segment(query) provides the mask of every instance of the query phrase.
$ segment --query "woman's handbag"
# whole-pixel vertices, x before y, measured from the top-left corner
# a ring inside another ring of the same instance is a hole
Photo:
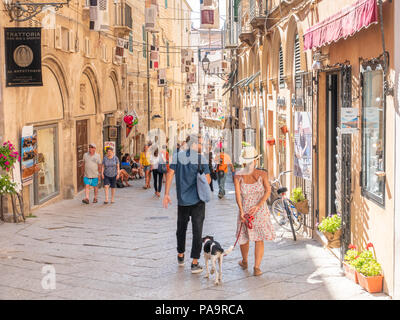
[[[211,190],[209,185],[205,174],[201,169],[200,165],[201,161],[200,154],[199,155],[198,165],[197,180],[197,190],[199,198],[204,202],[208,203],[211,199]]]

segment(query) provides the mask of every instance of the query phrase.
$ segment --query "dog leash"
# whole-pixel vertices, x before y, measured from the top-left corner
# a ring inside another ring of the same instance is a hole
[[[238,235],[235,243],[234,246],[235,247],[238,241],[241,234],[241,232],[243,224],[247,224],[246,225],[248,229],[253,229],[253,226],[254,216],[252,215],[245,214],[244,217],[246,220],[246,222],[241,222],[241,223]]]

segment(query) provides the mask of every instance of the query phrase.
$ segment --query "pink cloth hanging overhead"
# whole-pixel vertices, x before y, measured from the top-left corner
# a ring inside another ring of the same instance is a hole
[[[304,35],[304,50],[321,47],[353,35],[360,30],[378,22],[378,9],[376,0],[359,0],[352,5],[344,8],[338,12],[308,29]]]

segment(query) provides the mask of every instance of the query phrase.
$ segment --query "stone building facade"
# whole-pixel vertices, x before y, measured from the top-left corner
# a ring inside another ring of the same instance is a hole
[[[394,218],[395,214],[395,157],[394,138],[396,113],[394,98],[395,68],[394,1],[354,0],[322,1],[234,0],[227,3],[231,33],[237,28],[237,45],[231,49],[236,59],[237,81],[231,85],[231,93],[240,110],[238,118],[240,127],[254,133],[253,137],[244,135],[242,139],[249,139],[264,156],[263,166],[268,169],[271,178],[286,170],[293,171],[281,180],[290,189],[301,186],[310,201],[310,214],[306,219],[306,231],[317,238],[321,237],[314,225],[328,215],[340,212],[343,218],[342,243],[337,255],[341,260],[349,242],[363,249],[368,242],[372,242],[379,262],[383,265],[384,291],[393,296],[395,268],[394,254],[395,250]],[[300,164],[296,158],[296,139],[300,111],[309,118],[308,137],[308,168],[308,180],[303,171],[295,177],[294,172]],[[350,134],[344,133],[342,126],[343,113],[351,110],[345,108],[355,108],[355,131]],[[357,18],[360,26],[352,25]],[[338,28],[342,22],[347,28]]]
[[[148,130],[147,51],[151,44],[158,42],[160,53],[160,68],[166,68],[170,95],[164,95],[164,88],[157,87],[157,72],[150,68],[150,127],[167,131],[171,121],[181,130],[189,127],[190,108],[183,105],[183,97],[185,74],[182,74],[179,66],[181,46],[189,43],[191,9],[185,0],[159,1],[157,19],[156,33],[150,34],[146,43],[144,0],[131,0],[107,1],[107,18],[104,22],[106,26],[102,31],[90,30],[90,2],[86,0],[73,1],[57,11],[48,10],[25,22],[11,22],[5,9],[0,11],[0,40],[4,45],[4,27],[42,27],[42,42],[41,46],[43,87],[6,87],[2,72],[0,79],[0,139],[19,144],[23,126],[32,126],[37,134],[41,167],[32,184],[23,188],[26,211],[32,210],[53,201],[72,198],[83,188],[82,177],[83,173],[82,158],[90,142],[97,144],[97,151],[102,155],[106,143],[113,142],[119,155],[125,152],[138,154],[146,141],[146,134]],[[123,116],[132,110],[138,114],[138,123],[127,136]],[[118,39],[124,39],[126,44],[122,58],[116,54]],[[0,64],[5,65],[4,49],[0,54]]]

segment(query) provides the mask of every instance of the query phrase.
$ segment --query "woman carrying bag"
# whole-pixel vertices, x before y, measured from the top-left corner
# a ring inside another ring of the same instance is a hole
[[[154,183],[155,195],[160,198],[160,194],[162,187],[163,176],[166,171],[167,171],[166,166],[166,160],[163,154],[164,153],[159,153],[158,147],[151,156],[150,159],[151,167],[153,175]]]

